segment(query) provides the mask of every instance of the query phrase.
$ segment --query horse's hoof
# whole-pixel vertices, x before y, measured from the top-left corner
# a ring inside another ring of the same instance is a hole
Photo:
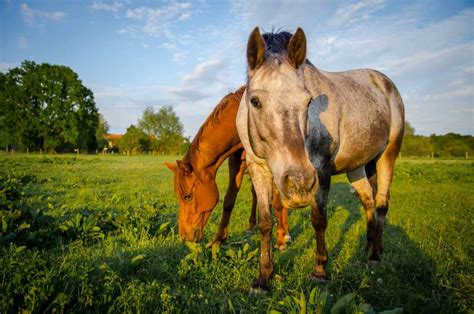
[[[313,282],[320,283],[325,283],[327,279],[325,270],[320,266],[317,266],[316,270],[311,274],[311,278]]]
[[[275,244],[275,248],[279,250],[279,251],[283,251],[287,250],[287,245],[285,244]]]
[[[223,241],[224,243],[225,239],[217,239],[213,240],[213,241],[206,244],[206,248],[210,248],[215,245],[220,245]]]
[[[325,283],[327,280],[325,276],[319,276],[313,275],[312,274],[311,279],[314,283],[321,284]]]
[[[250,293],[256,295],[267,294],[269,291],[262,289],[257,289],[252,287],[250,290]]]
[[[262,282],[261,280],[257,280],[252,284],[251,289],[251,293],[256,294],[268,293],[270,290],[270,288],[267,282]]]
[[[369,258],[368,265],[370,267],[376,267],[380,262],[380,260],[370,259]]]
[[[292,240],[292,239],[291,235],[287,234],[284,236],[285,243],[286,242],[291,242]]]

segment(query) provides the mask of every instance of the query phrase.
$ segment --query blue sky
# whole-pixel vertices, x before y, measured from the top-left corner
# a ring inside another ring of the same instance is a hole
[[[0,0],[0,70],[4,72],[26,60],[67,65],[77,72],[85,85],[93,91],[100,111],[111,126],[111,132],[122,133],[131,124],[137,121],[146,106],[171,105],[180,117],[187,135],[193,136],[212,109],[225,94],[236,89],[245,82],[245,48],[248,34],[256,25],[269,32],[273,27],[294,31],[299,25],[304,29],[308,42],[308,57],[318,68],[329,71],[339,71],[358,68],[372,68],[384,72],[396,83],[404,99],[407,119],[420,134],[455,132],[474,135],[474,1],[399,1],[377,0],[347,1],[311,0],[273,1],[269,0],[203,1],[24,1]]]

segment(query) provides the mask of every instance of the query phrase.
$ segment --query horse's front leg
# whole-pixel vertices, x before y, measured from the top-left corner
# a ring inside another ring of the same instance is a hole
[[[249,219],[249,223],[247,231],[247,235],[249,236],[253,234],[253,231],[256,224],[256,215],[257,201],[257,197],[253,185],[251,186],[252,200],[252,204],[251,211]]]
[[[262,166],[247,161],[250,174],[257,197],[257,203],[259,218],[258,224],[261,234],[261,250],[259,268],[259,277],[252,285],[253,291],[268,291],[270,290],[268,282],[273,273],[272,254],[272,232],[273,222],[271,209],[272,191],[272,176],[270,170],[266,169]]]
[[[315,268],[311,276],[316,281],[324,281],[327,277],[325,268],[328,261],[328,257],[325,239],[325,232],[327,228],[327,221],[326,210],[328,195],[329,193],[331,176],[330,171],[320,171],[318,173],[319,187],[315,197],[314,201],[311,205],[311,219],[313,227],[315,231],[316,243],[316,263]]]
[[[228,160],[229,172],[229,185],[226,194],[224,198],[223,211],[219,227],[214,239],[208,246],[215,244],[219,244],[226,240],[228,235],[228,231],[227,229],[233,209],[234,208],[237,195],[241,186],[241,185],[246,167],[245,162],[241,159],[243,150],[239,150],[230,156]]]

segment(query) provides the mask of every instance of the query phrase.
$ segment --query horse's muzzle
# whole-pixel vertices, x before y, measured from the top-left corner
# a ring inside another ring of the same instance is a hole
[[[288,171],[284,173],[281,179],[281,185],[282,189],[281,194],[282,202],[285,207],[296,208],[304,207],[310,204],[317,190],[318,184],[316,172],[313,167],[310,171]]]
[[[192,228],[189,229],[191,230],[182,231],[179,235],[181,241],[186,242],[199,242],[202,238],[202,230],[196,227]]]

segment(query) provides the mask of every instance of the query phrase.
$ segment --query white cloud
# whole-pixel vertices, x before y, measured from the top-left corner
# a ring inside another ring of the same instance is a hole
[[[214,56],[213,58],[200,63],[194,68],[192,72],[183,76],[180,85],[176,87],[169,88],[168,91],[171,95],[175,96],[179,99],[189,101],[196,101],[213,94],[213,90],[219,89],[223,88],[220,84],[223,74],[228,68],[224,59],[219,57]]]
[[[128,35],[133,38],[139,38],[140,36],[140,31],[137,26],[131,25],[128,26],[117,31],[117,33],[121,34],[122,35]]]
[[[373,13],[383,8],[385,0],[364,0],[346,5],[344,5],[339,9],[338,9],[335,15],[330,22],[330,24],[338,25],[338,26],[342,25],[346,26],[353,23],[361,20],[365,20],[371,17]]]
[[[193,14],[194,13],[189,11],[187,12],[182,13],[180,17],[179,18],[180,21],[184,21],[190,19],[192,16]]]
[[[20,9],[22,14],[25,21],[31,24],[34,22],[35,18],[40,18],[55,21],[59,21],[65,18],[66,17],[66,13],[58,11],[56,12],[52,12],[32,9],[25,3],[24,3],[20,5]]]
[[[190,3],[184,2],[172,2],[164,6],[158,8],[146,7],[142,6],[134,9],[127,9],[125,16],[128,18],[137,21],[141,26],[141,31],[148,35],[157,37],[169,34],[169,27],[177,21],[182,21],[191,18],[193,11]]]
[[[218,76],[219,70],[225,67],[225,60],[221,58],[216,57],[205,61],[197,65],[191,73],[184,76],[183,79],[183,83],[187,85],[190,84],[195,84],[197,83],[202,84],[211,82],[216,80],[217,76]]]
[[[116,13],[117,12],[123,7],[123,3],[119,2],[108,3],[100,2],[101,1],[97,2],[94,1],[90,8],[94,10],[100,10],[114,12]]]
[[[173,62],[180,63],[184,63],[185,57],[185,53],[181,51],[180,51],[173,53],[173,59],[172,57]]]

